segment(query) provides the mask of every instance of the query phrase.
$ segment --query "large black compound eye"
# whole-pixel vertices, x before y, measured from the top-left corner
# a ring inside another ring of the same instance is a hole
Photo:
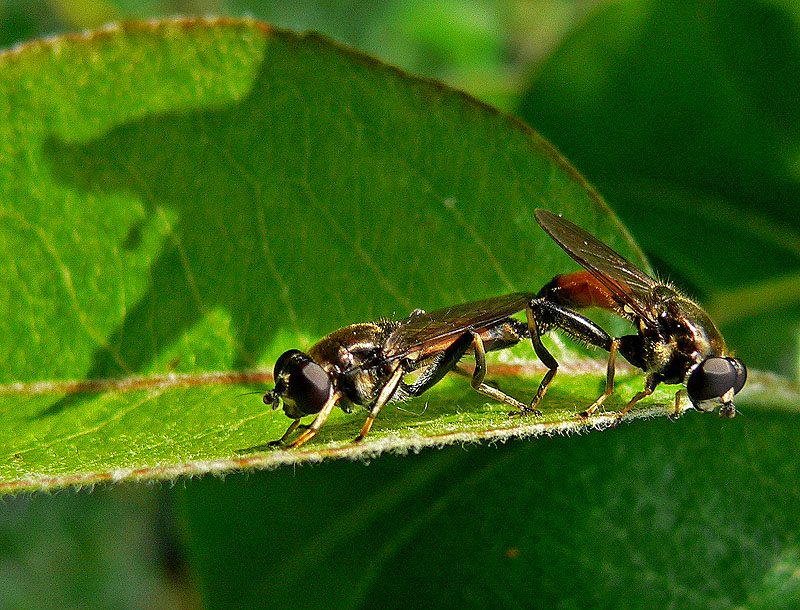
[[[740,360],[733,358],[710,357],[695,368],[687,382],[687,392],[690,398],[695,405],[699,402],[721,397],[732,388],[736,394],[741,390],[745,383],[747,375],[746,368]]]
[[[297,349],[285,351],[277,360],[274,369],[274,376],[276,383],[274,390],[265,394],[264,402],[276,409],[280,397],[284,398],[284,409],[289,417],[298,418],[307,415],[318,413],[328,399],[332,390],[330,378],[323,368],[313,361],[308,355]]]
[[[318,413],[329,398],[332,389],[330,378],[321,366],[309,359],[297,364],[290,373],[287,394],[295,403],[300,412],[306,415]]]

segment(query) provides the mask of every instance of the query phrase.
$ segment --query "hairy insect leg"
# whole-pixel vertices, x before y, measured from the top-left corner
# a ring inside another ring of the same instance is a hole
[[[457,368],[458,362],[464,355],[472,343],[472,337],[469,333],[465,333],[455,341],[444,351],[439,355],[423,370],[413,384],[405,388],[405,392],[410,396],[415,397],[420,395],[429,389],[444,378],[445,375]]]
[[[542,414],[536,410],[531,410],[524,404],[498,389],[484,383],[487,368],[486,364],[484,343],[479,334],[470,330],[476,365],[471,380],[471,385],[473,389],[482,394],[499,402],[505,403],[517,409],[522,413],[532,413],[538,415]]]
[[[319,429],[325,422],[336,404],[341,397],[340,393],[333,391],[326,402],[321,409],[312,423],[304,433],[288,446],[291,448],[295,448],[299,447],[315,436]],[[294,420],[297,422],[300,420]]]
[[[411,396],[418,396],[440,381],[448,372],[454,372],[471,377],[471,386],[480,393],[499,402],[503,402],[521,411],[527,411],[527,406],[501,391],[484,383],[486,372],[486,348],[482,339],[479,334],[473,331],[465,333],[454,342],[424,370],[414,384],[406,388],[406,393]],[[457,364],[471,346],[473,347],[476,365],[472,373],[464,371]],[[518,339],[518,335],[512,329],[507,329],[501,337],[493,337],[494,345],[514,344]]]
[[[620,340],[616,338],[611,341],[609,352],[609,357],[607,365],[606,384],[606,388],[603,394],[586,410],[579,414],[580,418],[585,419],[594,414],[603,404],[608,397],[613,394],[614,388],[615,367],[616,355],[620,344]]]
[[[526,313],[532,344],[538,357],[548,369],[529,408],[534,409],[542,398],[557,372],[558,363],[541,342],[540,336],[542,332],[556,328],[571,338],[584,344],[602,348],[610,352],[614,341],[611,336],[589,319],[568,308],[553,302],[545,298],[538,297],[531,300],[526,309]],[[613,358],[609,359],[613,369]],[[615,350],[620,345],[618,341]],[[613,384],[613,372],[611,378]]]
[[[361,442],[370,430],[377,415],[385,404],[388,402],[396,390],[401,381],[405,371],[398,361],[395,369],[390,378],[381,390],[376,401],[370,410],[368,417],[359,434],[354,440],[355,443]]]

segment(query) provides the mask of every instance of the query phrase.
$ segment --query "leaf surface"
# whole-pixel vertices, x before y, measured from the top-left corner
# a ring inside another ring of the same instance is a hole
[[[280,436],[289,421],[244,392],[268,388],[273,360],[288,347],[306,348],[336,327],[385,316],[404,318],[414,308],[430,309],[519,290],[536,290],[555,274],[575,267],[535,223],[533,208],[545,207],[562,213],[645,267],[640,252],[594,190],[549,144],[521,123],[439,83],[418,79],[314,35],[299,36],[252,21],[174,20],[31,43],[0,55],[0,207],[0,267],[2,341],[0,380],[1,489],[8,490],[46,488],[108,480],[157,478],[342,455],[358,456],[466,440],[547,433],[580,427],[574,416],[602,391],[602,364],[580,358],[574,346],[554,347],[565,366],[539,420],[509,419],[505,407],[488,403],[457,378],[417,400],[382,412],[368,444],[350,445],[364,417],[337,413],[305,451],[242,452]],[[489,370],[506,391],[527,400],[534,393],[542,373],[529,346],[519,346]],[[672,393],[666,390],[644,405],[642,415],[668,411]],[[642,380],[622,372],[621,396],[635,393]]]

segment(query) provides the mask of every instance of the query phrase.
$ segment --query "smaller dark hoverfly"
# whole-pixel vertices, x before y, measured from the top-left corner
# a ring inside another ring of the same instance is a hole
[[[537,406],[557,372],[558,363],[541,342],[541,335],[556,328],[576,340],[609,351],[605,392],[582,414],[584,418],[595,412],[612,393],[617,352],[647,373],[645,389],[635,395],[619,413],[620,417],[662,383],[683,384],[695,409],[708,412],[721,402],[720,416],[733,417],[736,411],[731,399],[744,385],[747,371],[741,361],[728,355],[720,333],[702,309],[665,282],[655,280],[581,228],[548,211],[537,208],[535,215],[541,227],[586,270],[554,277],[539,293],[516,293],[429,312],[416,310],[405,320],[385,320],[348,326],[329,334],[308,351],[290,350],[279,356],[274,368],[275,388],[264,395],[264,403],[278,409],[282,399],[285,415],[294,420],[282,437],[270,445],[281,445],[300,425],[301,417],[316,414],[316,418],[290,446],[298,447],[314,436],[337,404],[348,413],[358,404],[369,407],[369,415],[356,441],[363,440],[384,404],[420,395],[454,370],[462,357],[471,351],[476,363],[471,382],[474,390],[517,409],[516,413],[540,415]],[[529,406],[485,383],[487,352],[508,348],[529,337],[537,356],[549,368]],[[638,334],[615,338],[573,309],[593,306],[607,309],[633,322]],[[411,385],[403,381],[406,373],[420,371]],[[525,310],[526,323],[509,317]],[[675,395],[676,414],[680,409],[681,389]]]

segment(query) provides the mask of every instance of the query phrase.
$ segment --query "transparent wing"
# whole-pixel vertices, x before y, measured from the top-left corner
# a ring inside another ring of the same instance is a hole
[[[588,232],[569,221],[547,210],[537,208],[535,215],[540,225],[567,253],[598,280],[622,306],[627,306],[647,322],[655,323],[650,307],[654,300],[654,289],[662,285]]]
[[[402,321],[400,326],[389,336],[384,353],[386,357],[392,359],[402,358],[411,354],[430,355],[444,350],[469,329],[479,332],[488,328],[508,317],[525,309],[526,305],[535,295],[531,293],[513,293],[507,295],[453,306],[428,313],[414,315]]]

